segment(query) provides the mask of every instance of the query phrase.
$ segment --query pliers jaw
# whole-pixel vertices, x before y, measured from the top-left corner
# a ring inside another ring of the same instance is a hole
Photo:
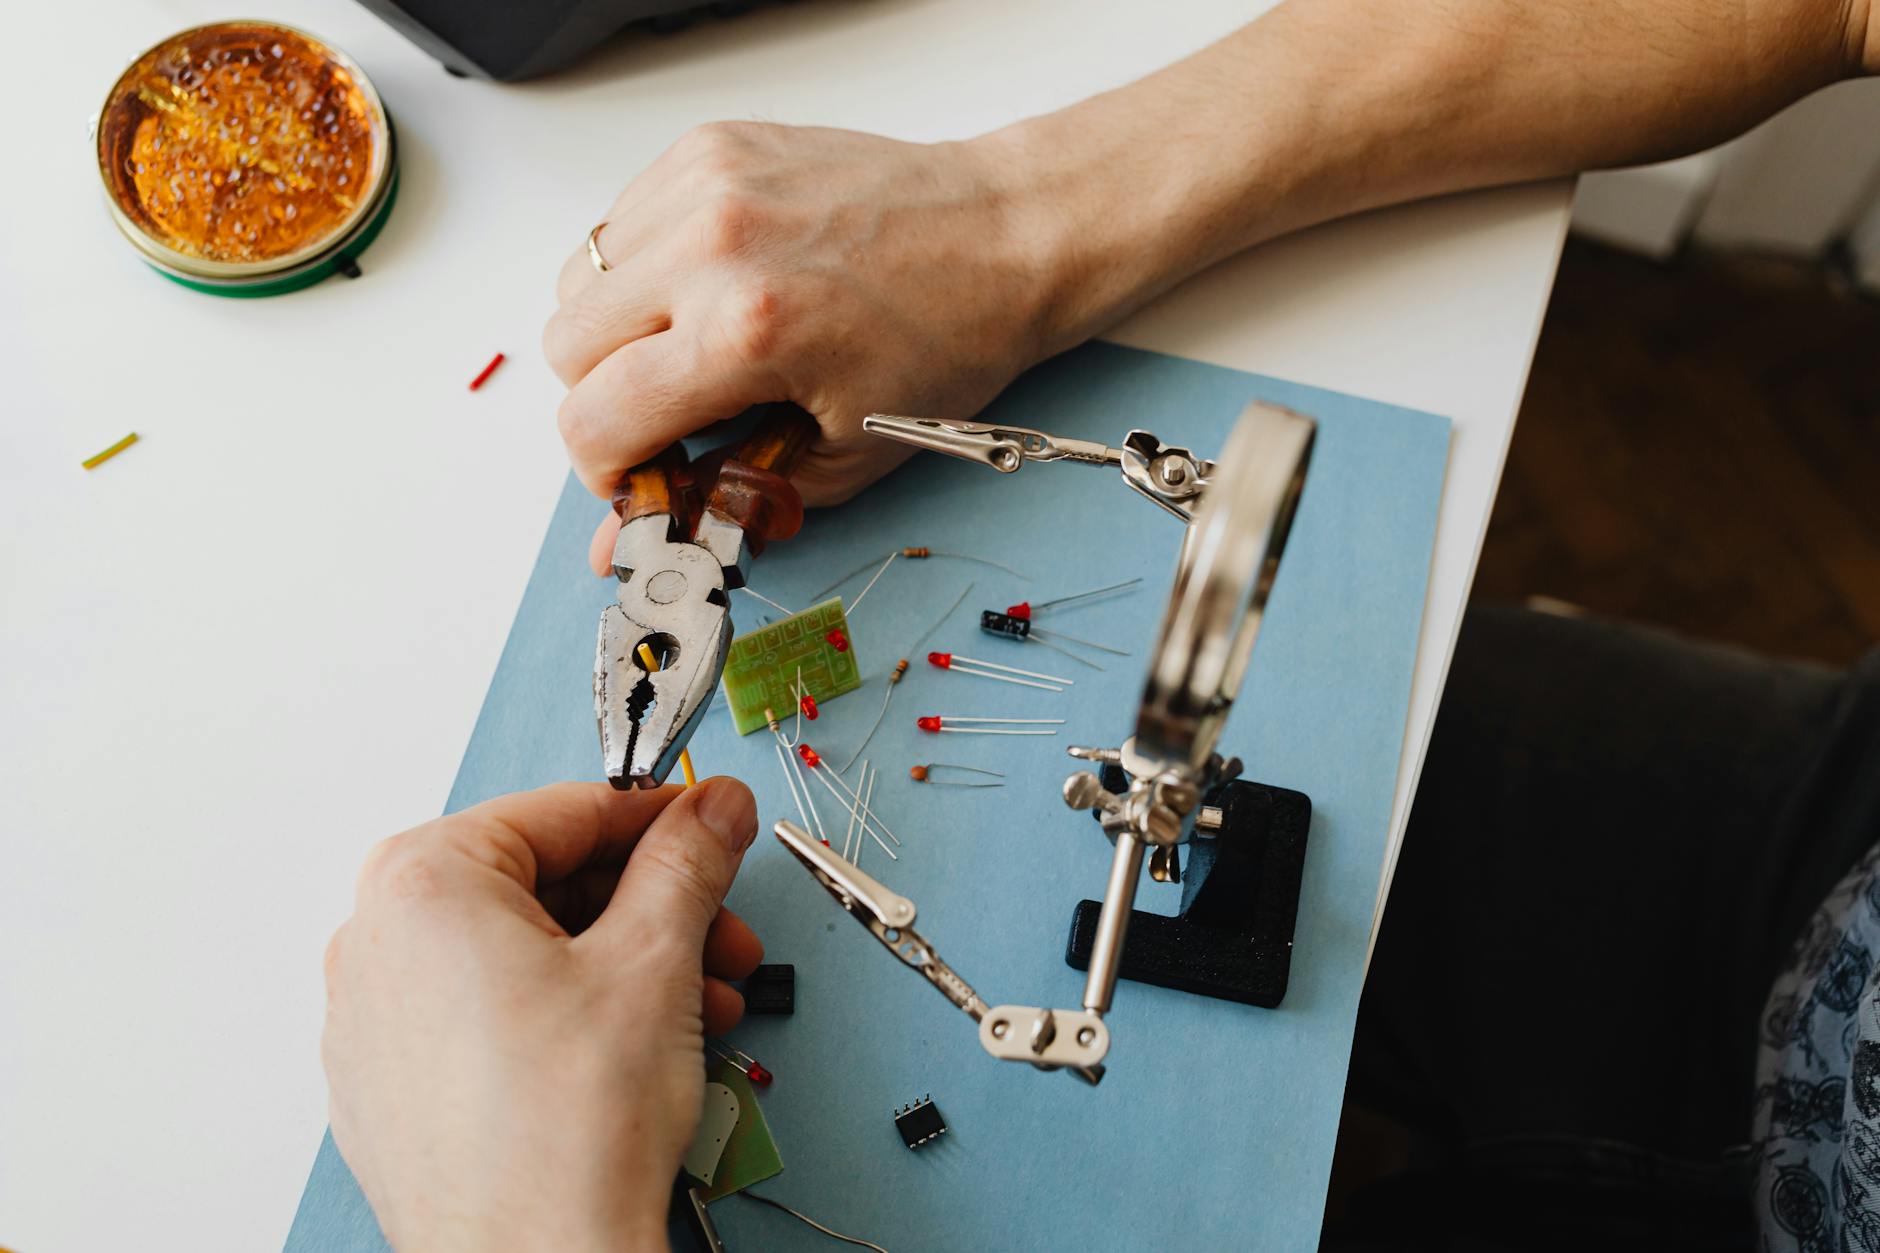
[[[725,662],[732,636],[724,570],[715,555],[701,545],[674,538],[678,525],[670,514],[648,514],[626,523],[617,537],[613,562],[619,581],[615,602],[601,616],[594,676],[594,695],[606,776],[616,789],[657,787],[666,780],[708,706]],[[647,669],[638,652],[643,643],[662,662],[656,671]]]
[[[743,585],[751,558],[766,541],[792,536],[802,523],[802,501],[787,477],[816,436],[816,420],[795,405],[765,406],[752,433],[731,453],[715,452],[692,464],[679,444],[627,470],[613,496],[622,523],[611,560],[618,582],[615,604],[602,611],[593,684],[605,775],[615,788],[657,787],[668,777],[709,705],[729,653],[732,636],[728,591]],[[708,482],[710,486],[701,508],[697,497]]]

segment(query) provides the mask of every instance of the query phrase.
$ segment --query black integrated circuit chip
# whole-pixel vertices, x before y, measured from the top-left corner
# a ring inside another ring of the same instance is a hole
[[[946,1132],[948,1125],[928,1095],[919,1100],[900,1108],[895,1115],[895,1125],[909,1149],[918,1149]]]
[[[759,966],[740,986],[747,1014],[788,1015],[794,1012],[794,966],[790,964],[765,964]]]

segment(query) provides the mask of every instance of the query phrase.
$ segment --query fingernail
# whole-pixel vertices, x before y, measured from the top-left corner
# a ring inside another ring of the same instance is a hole
[[[732,780],[718,779],[707,783],[696,810],[699,820],[734,851],[741,851],[754,840],[756,829],[756,814],[754,798],[748,789]]]

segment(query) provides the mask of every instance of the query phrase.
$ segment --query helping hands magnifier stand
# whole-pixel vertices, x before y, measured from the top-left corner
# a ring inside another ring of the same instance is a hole
[[[1242,764],[1215,751],[1221,729],[1241,687],[1305,481],[1317,424],[1296,413],[1256,402],[1241,413],[1218,460],[1206,462],[1143,431],[1131,431],[1120,449],[1016,427],[875,415],[864,420],[865,429],[911,444],[986,463],[1009,474],[1029,460],[1065,460],[1120,468],[1125,483],[1189,524],[1138,711],[1134,734],[1117,749],[1071,748],[1072,756],[1120,768],[1125,786],[1113,792],[1096,773],[1081,770],[1065,780],[1064,798],[1073,809],[1093,809],[1113,847],[1111,871],[1089,950],[1082,1006],[1074,1010],[986,1004],[914,928],[915,903],[891,891],[790,822],[777,822],[774,832],[837,901],[880,941],[979,1024],[980,1043],[993,1057],[1071,1072],[1093,1084],[1101,1080],[1110,1040],[1103,1016],[1111,1008],[1144,857],[1158,881],[1179,877],[1178,847],[1221,815],[1203,799],[1237,777]]]

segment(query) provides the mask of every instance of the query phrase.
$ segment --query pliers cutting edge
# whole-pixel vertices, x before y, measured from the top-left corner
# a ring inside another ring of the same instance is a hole
[[[803,519],[802,499],[786,479],[817,434],[813,417],[794,405],[767,406],[752,434],[725,459],[711,455],[691,464],[679,444],[626,472],[612,501],[623,523],[614,545],[612,565],[619,582],[615,603],[602,611],[594,675],[594,697],[606,778],[616,789],[657,787],[667,778],[707,708],[721,676],[732,638],[728,591],[744,585],[750,560],[769,541],[795,535]],[[648,668],[639,654],[644,644],[659,664]],[[701,510],[692,505],[709,483]]]

